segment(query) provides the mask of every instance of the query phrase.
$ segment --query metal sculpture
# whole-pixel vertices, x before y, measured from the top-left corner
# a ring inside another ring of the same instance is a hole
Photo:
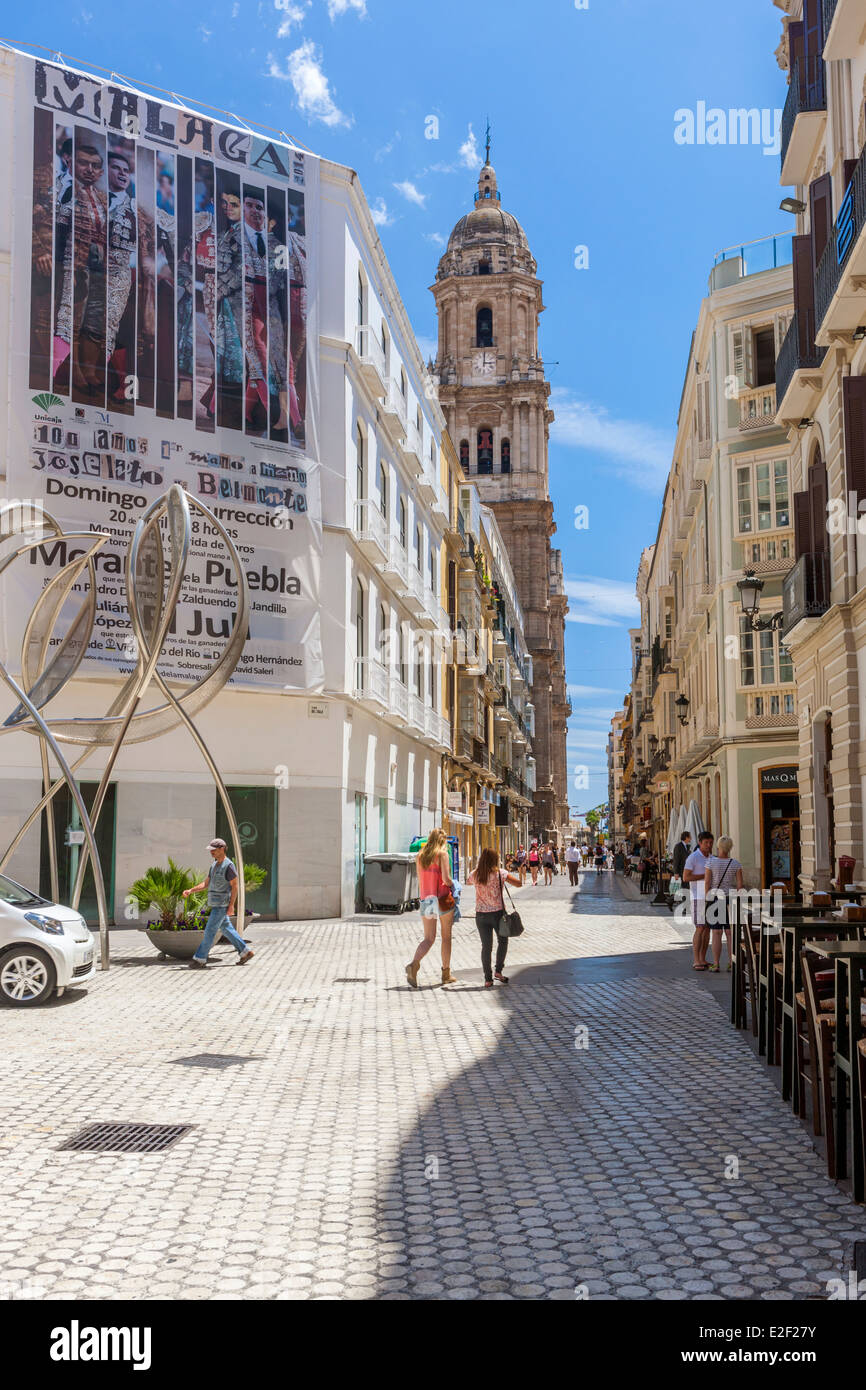
[[[44,809],[48,820],[49,862],[53,897],[60,898],[52,800],[64,784],[74,800],[85,836],[72,895],[72,906],[78,908],[88,861],[92,865],[99,921],[101,968],[109,967],[108,918],[104,882],[95,833],[121,745],[151,740],[183,724],[199,748],[214,781],[233,838],[238,875],[237,914],[242,928],[245,911],[244,872],[238,827],[227,789],[214,760],[193,719],[225,686],[237,666],[248,630],[250,599],[243,564],[229,535],[210,508],[175,484],[140,516],[125,556],[126,600],[132,635],[127,653],[134,665],[104,716],[46,718],[41,711],[66,687],[87,653],[96,614],[97,585],[94,556],[110,538],[105,532],[64,533],[57,521],[41,508],[24,510],[18,502],[0,503],[0,546],[22,536],[20,543],[0,560],[0,575],[18,559],[45,542],[46,534],[84,545],[83,553],[68,561],[48,583],[34,605],[23,638],[19,684],[0,660],[0,677],[16,699],[16,707],[0,727],[0,732],[25,731],[39,738],[43,794],[0,859],[1,872]],[[235,618],[221,655],[209,671],[177,697],[168,687],[157,666],[180,599],[191,551],[191,507],[200,513],[225,544],[237,581]],[[109,751],[89,814],[74,775],[98,747]],[[52,652],[52,638],[65,603],[86,571],[88,588],[63,637]],[[60,744],[83,746],[84,750],[70,765],[61,752]],[[149,686],[154,685],[163,699],[149,708],[140,708]],[[52,754],[61,774],[52,780],[50,760]],[[163,527],[168,531],[168,556],[163,539]]]

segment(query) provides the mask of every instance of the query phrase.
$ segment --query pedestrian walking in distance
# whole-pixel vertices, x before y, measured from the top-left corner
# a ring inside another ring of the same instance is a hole
[[[543,850],[542,861],[545,885],[552,884],[555,861],[555,857],[553,847],[550,843],[546,843]]]
[[[579,886],[580,851],[578,850],[573,840],[565,851],[565,859],[568,869],[571,886]]]
[[[706,951],[709,944],[710,932],[706,925],[705,908],[705,880],[707,868],[712,851],[714,837],[709,831],[703,831],[698,837],[698,847],[690,854],[685,863],[683,871],[683,881],[690,885],[693,924],[695,928],[693,938],[693,969],[697,971],[707,971]]]
[[[522,886],[520,878],[500,869],[497,851],[485,848],[481,853],[476,867],[466,880],[476,888],[476,923],[481,940],[481,957],[485,983],[483,988],[493,988],[495,979],[505,985],[509,979],[502,973],[507,953],[508,937],[499,935],[497,929],[505,909],[502,884],[506,882],[518,888]],[[492,967],[492,950],[494,936],[497,942],[495,962],[495,976]]]
[[[441,925],[441,981],[442,985],[459,983],[450,971],[452,937],[455,903],[446,835],[441,828],[434,828],[416,858],[419,886],[420,906],[425,934],[417,948],[413,959],[404,969],[411,988],[418,988],[417,978],[421,961],[436,942],[437,919]]]
[[[532,841],[529,852],[528,859],[533,886],[537,885],[538,872],[540,855],[537,841]]]
[[[215,838],[208,846],[213,861],[205,880],[184,892],[184,897],[207,888],[209,913],[203,939],[190,962],[189,969],[204,969],[207,965],[209,952],[218,934],[222,932],[238,952],[238,964],[243,965],[255,955],[228,920],[235,912],[238,889],[238,874],[234,864],[228,857],[225,839]]]
[[[525,883],[527,864],[527,854],[523,845],[520,845],[515,858],[515,862],[521,881],[521,886]]]
[[[731,857],[732,839],[722,835],[717,842],[717,854],[709,854],[704,880],[706,909],[705,920],[710,933],[713,962],[709,969],[719,972],[722,947],[722,932],[724,929],[728,950],[728,971],[732,969],[731,936],[731,914],[729,909],[731,889],[742,890],[744,881],[742,864]]]

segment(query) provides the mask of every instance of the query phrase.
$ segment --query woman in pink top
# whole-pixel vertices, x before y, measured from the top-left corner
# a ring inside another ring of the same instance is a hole
[[[499,858],[497,852],[491,849],[483,849],[480,855],[477,867],[469,876],[467,881],[476,887],[476,922],[481,940],[481,956],[486,988],[493,988],[494,976],[491,966],[493,936],[497,936],[497,946],[494,978],[504,985],[509,982],[502,972],[508,948],[508,938],[498,935],[497,930],[501,916],[505,909],[502,883],[506,882],[518,888],[522,886],[521,879],[499,868]]]
[[[405,968],[407,980],[412,988],[418,988],[417,977],[421,961],[435,943],[437,916],[441,923],[442,933],[441,944],[442,964],[441,981],[443,985],[459,982],[451,973],[450,964],[454,908],[453,895],[450,891],[453,883],[446,835],[440,827],[431,831],[425,844],[416,858],[421,912],[424,926],[424,937],[418,946],[412,961]],[[450,897],[451,906],[445,909],[442,900]]]

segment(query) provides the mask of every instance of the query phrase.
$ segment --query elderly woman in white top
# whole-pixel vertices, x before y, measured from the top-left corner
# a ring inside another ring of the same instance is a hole
[[[706,906],[706,925],[710,929],[713,963],[709,968],[714,972],[719,972],[722,947],[722,930],[725,931],[728,949],[728,970],[731,970],[731,947],[730,914],[727,896],[732,889],[742,890],[743,886],[743,872],[741,863],[731,857],[732,839],[722,835],[716,843],[716,853],[709,856],[704,879]]]

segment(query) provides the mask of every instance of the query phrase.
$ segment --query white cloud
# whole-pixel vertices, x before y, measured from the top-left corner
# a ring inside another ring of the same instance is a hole
[[[443,246],[446,244],[445,237],[438,232],[424,233],[424,238],[437,246]]]
[[[569,611],[566,615],[566,621],[581,624],[608,627],[620,627],[620,624],[608,619],[587,613],[580,613],[573,611]]]
[[[420,192],[415,185],[411,181],[405,180],[401,182],[394,183],[394,188],[408,201],[422,208],[426,206],[426,195]]]
[[[365,17],[367,13],[366,6],[366,0],[328,0],[328,13],[332,21],[337,17],[346,13],[351,10],[356,12],[361,17]]]
[[[286,37],[291,31],[293,27],[302,23],[310,6],[310,0],[303,0],[302,4],[296,0],[274,0],[275,8],[284,14],[278,29],[278,37]]]
[[[468,126],[468,133],[466,139],[460,147],[458,154],[460,166],[476,170],[481,166],[481,159],[472,125]]]
[[[320,52],[311,40],[306,40],[288,56],[283,70],[273,55],[268,55],[269,75],[279,80],[290,81],[294,89],[297,105],[302,115],[309,120],[318,120],[331,127],[340,125],[349,126],[353,122],[337,106],[331,93],[329,82],[322,69]]]
[[[619,695],[622,693],[616,688],[605,688],[569,683],[567,686],[567,692],[570,697],[575,698],[581,698],[585,696],[604,695]]]
[[[239,0],[235,0],[235,3],[233,3],[231,13],[231,18],[235,19],[239,16],[240,7]]]
[[[625,581],[585,576],[565,578],[564,587],[572,609],[567,615],[567,621],[591,625],[620,627],[626,625],[636,626],[640,615],[640,609],[633,584]]]
[[[395,218],[388,210],[384,198],[380,196],[370,208],[372,219],[375,225],[379,227],[389,226],[394,222]]]
[[[392,152],[396,145],[402,138],[400,132],[396,131],[389,141],[374,153],[374,161],[379,162]]]
[[[612,463],[614,473],[628,479],[637,487],[654,493],[662,490],[669,471],[672,457],[673,438],[663,430],[638,422],[614,418],[604,407],[577,398],[568,388],[558,387],[551,392],[551,404],[556,417],[551,428],[551,437],[556,443],[601,454]]]
[[[207,43],[212,35],[212,31],[208,29],[205,26],[201,25],[199,27],[199,31],[202,36],[203,42]]]

